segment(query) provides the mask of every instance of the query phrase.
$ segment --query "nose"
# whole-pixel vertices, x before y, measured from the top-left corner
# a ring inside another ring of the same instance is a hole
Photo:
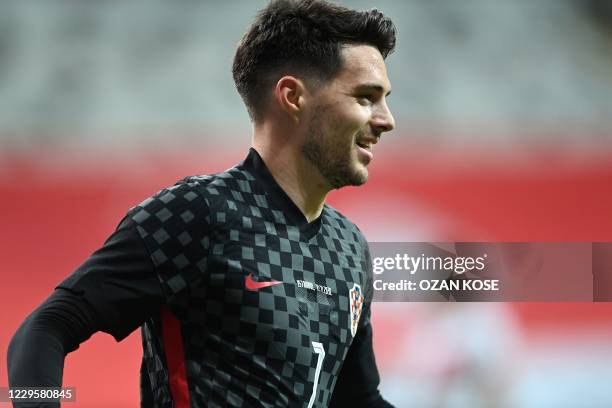
[[[386,103],[386,101],[382,100],[375,112],[373,114],[371,123],[372,127],[376,129],[377,133],[389,132],[395,128],[395,121],[393,116],[391,112]]]

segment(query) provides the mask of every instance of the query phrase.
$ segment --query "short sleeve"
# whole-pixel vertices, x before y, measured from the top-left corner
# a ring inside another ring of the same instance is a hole
[[[127,216],[99,250],[95,252],[57,287],[72,292],[88,303],[95,315],[99,330],[111,334],[119,342],[137,328],[149,317],[158,311],[163,301],[163,294],[148,252],[134,225]]]
[[[174,186],[163,190],[143,202],[132,210],[130,217],[148,250],[164,295],[166,302],[170,303],[188,292],[200,283],[206,270],[209,245],[209,225],[210,221],[207,201],[197,191],[197,183],[182,182]]]

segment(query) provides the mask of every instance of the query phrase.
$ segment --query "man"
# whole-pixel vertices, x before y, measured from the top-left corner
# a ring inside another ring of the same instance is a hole
[[[254,124],[252,147],[244,163],[217,175],[189,177],[132,208],[106,243],[57,288],[51,296],[27,318],[13,338],[8,353],[10,386],[60,386],[65,355],[97,331],[109,332],[119,341],[141,325],[144,352],[141,374],[141,405],[159,407],[281,407],[387,407],[378,390],[379,378],[373,354],[370,306],[372,298],[371,265],[366,241],[358,229],[342,215],[324,203],[328,191],[348,185],[361,185],[367,180],[373,145],[395,125],[385,99],[391,89],[383,59],[394,49],[395,31],[392,22],[378,11],[358,12],[320,1],[283,1],[274,1],[262,10],[238,47],[233,66],[234,79]]]

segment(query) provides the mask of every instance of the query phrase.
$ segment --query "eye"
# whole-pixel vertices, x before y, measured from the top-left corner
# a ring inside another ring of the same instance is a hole
[[[362,105],[367,106],[372,105],[375,101],[375,97],[372,95],[360,95],[358,96],[357,97],[357,101]]]

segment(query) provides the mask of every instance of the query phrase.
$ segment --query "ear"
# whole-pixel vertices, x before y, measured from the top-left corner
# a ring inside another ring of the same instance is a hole
[[[292,76],[284,76],[278,80],[274,92],[275,99],[279,107],[285,112],[297,120],[304,107],[306,88],[302,81]]]

